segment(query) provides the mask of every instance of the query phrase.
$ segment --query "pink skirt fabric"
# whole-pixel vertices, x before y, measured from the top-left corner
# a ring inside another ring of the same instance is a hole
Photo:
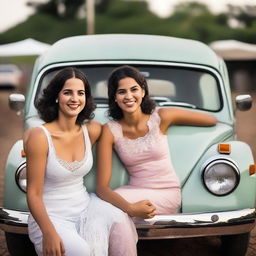
[[[142,200],[149,200],[156,208],[156,214],[163,215],[174,214],[178,212],[180,208],[181,202],[181,195],[180,188],[178,187],[163,189],[143,188],[130,185],[126,185],[116,189],[115,192],[116,192],[129,202],[131,203],[135,203]]]

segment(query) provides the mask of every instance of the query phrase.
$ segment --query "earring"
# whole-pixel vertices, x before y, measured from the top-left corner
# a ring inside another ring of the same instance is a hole
[[[58,103],[58,98],[54,101],[57,103]]]

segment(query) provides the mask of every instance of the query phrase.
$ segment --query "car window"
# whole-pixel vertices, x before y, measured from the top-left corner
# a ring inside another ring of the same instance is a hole
[[[187,107],[191,107],[211,111],[218,111],[221,107],[221,101],[218,82],[214,75],[206,71],[181,67],[159,66],[136,66],[146,78],[148,84],[150,96],[161,106],[168,106],[179,105]],[[98,106],[103,103],[107,104],[107,80],[110,73],[116,66],[83,66],[77,67],[86,74],[92,88],[92,93]],[[50,80],[58,70],[54,70],[47,73],[43,78],[39,87],[38,95],[40,95],[42,90],[48,84]]]
[[[18,70],[18,68],[14,66],[8,65],[0,65],[0,73],[11,73],[19,71]]]
[[[14,70],[6,68],[7,69],[2,68],[2,70],[0,67],[0,73],[10,73],[14,72]]]

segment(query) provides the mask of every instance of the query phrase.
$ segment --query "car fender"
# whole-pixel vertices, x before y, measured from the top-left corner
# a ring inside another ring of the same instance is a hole
[[[245,143],[241,141],[230,141],[228,142],[222,142],[230,144],[231,150],[230,154],[222,154],[218,152],[218,143],[210,147],[201,158],[182,187],[182,212],[202,212],[213,211],[236,210],[246,208],[255,208],[256,190],[256,174],[250,175],[249,172],[249,166],[254,163],[253,155],[249,146]],[[234,191],[225,196],[217,196],[210,193],[205,187],[203,183],[202,176],[203,168],[210,159],[220,159],[222,158],[227,159],[235,163],[239,170],[240,174],[240,180],[238,185]]]
[[[8,155],[6,164],[5,169],[4,195],[3,201],[3,205],[5,208],[18,210],[22,211],[26,211],[27,209],[26,195],[18,186],[15,179],[17,169],[23,164],[26,162],[26,158],[22,156],[23,145],[23,141],[22,140],[18,140],[12,147]]]

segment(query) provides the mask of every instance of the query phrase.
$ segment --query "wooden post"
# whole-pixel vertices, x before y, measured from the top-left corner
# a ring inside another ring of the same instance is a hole
[[[95,13],[94,0],[86,0],[86,9],[87,25],[87,34],[89,35],[94,34],[94,25]]]

